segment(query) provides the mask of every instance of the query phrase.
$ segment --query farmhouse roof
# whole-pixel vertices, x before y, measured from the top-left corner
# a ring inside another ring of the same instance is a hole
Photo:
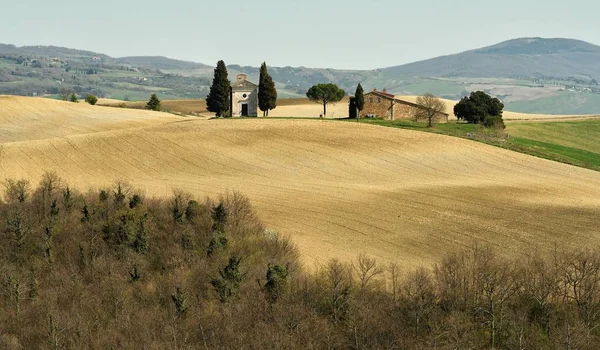
[[[375,89],[374,90],[365,94],[365,96],[368,95],[373,94],[394,101],[394,103],[398,103],[406,105],[417,108],[424,109],[424,107],[418,104],[408,101],[402,99],[386,92],[385,90],[383,91],[379,91]],[[449,117],[449,113],[439,112],[439,114],[442,114]]]
[[[399,103],[422,109],[424,109],[426,108],[418,104],[408,101],[402,99],[394,96],[394,101],[397,103]],[[444,112],[437,112],[446,116],[449,116],[449,114]]]
[[[372,94],[378,95],[389,99],[395,99],[395,96],[391,94],[387,93],[387,91],[379,91],[376,89],[374,89],[374,90],[370,92],[365,94],[365,95]]]

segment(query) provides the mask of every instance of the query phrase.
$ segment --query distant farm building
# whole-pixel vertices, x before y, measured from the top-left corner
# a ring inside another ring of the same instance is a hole
[[[410,120],[415,120],[418,111],[423,109],[424,107],[414,103],[400,99],[394,95],[388,93],[385,89],[382,92],[375,89],[368,93],[364,94],[364,107],[360,114],[360,118],[371,117],[378,117],[393,120],[397,119]],[[448,120],[449,114],[445,113],[439,113],[435,118],[435,122],[447,122]]]
[[[232,117],[257,117],[258,101],[258,86],[252,83],[247,80],[247,75],[243,74],[238,74],[235,82],[231,84],[230,109]]]

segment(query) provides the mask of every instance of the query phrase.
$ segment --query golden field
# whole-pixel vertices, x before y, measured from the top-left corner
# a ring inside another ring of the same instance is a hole
[[[447,252],[478,244],[489,244],[507,255],[549,251],[556,247],[596,247],[600,241],[600,173],[525,155],[467,140],[414,131],[324,120],[206,119],[174,116],[170,114],[19,97],[0,97],[0,178],[26,178],[37,183],[44,171],[55,171],[71,185],[83,189],[110,185],[117,180],[123,180],[145,191],[148,196],[169,196],[174,189],[183,189],[198,197],[215,196],[226,191],[238,191],[248,196],[269,228],[291,236],[299,246],[306,265],[312,266],[333,257],[350,260],[363,251],[383,261],[396,261],[407,266],[426,265],[435,262]]]

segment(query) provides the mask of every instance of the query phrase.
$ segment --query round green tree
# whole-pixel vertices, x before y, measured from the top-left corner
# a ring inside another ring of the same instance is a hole
[[[341,100],[345,95],[345,91],[341,89],[336,85],[332,83],[327,83],[325,84],[318,84],[311,87],[306,94],[309,100],[323,105],[323,116],[326,116],[326,110],[327,104],[337,102]]]
[[[504,105],[499,99],[493,97],[482,91],[471,92],[469,97],[464,97],[454,106],[454,115],[460,120],[464,120],[469,123],[480,124],[478,123],[485,124],[485,120],[489,117],[497,117],[502,118],[502,116]]]

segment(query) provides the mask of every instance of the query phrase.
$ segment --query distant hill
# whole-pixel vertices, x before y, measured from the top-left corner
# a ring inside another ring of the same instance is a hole
[[[591,80],[600,80],[600,46],[593,45],[579,40],[567,39],[520,38],[503,42],[495,45],[457,54],[440,57],[404,65],[386,68],[382,70],[383,74],[390,77],[474,77],[573,77]]]
[[[0,44],[0,55],[5,54],[11,54],[15,55],[28,56],[30,55],[46,57],[67,58],[80,58],[87,57],[91,58],[95,57],[108,60],[112,60],[112,58],[106,55],[90,51],[81,50],[52,46],[28,46],[18,47],[14,45]]]
[[[182,69],[189,70],[203,68],[208,67],[207,65],[200,63],[178,60],[165,57],[161,56],[134,56],[132,57],[125,57],[116,59],[116,62],[122,64],[126,64],[151,68],[162,70]]]
[[[318,69],[302,67],[269,67],[269,71],[275,82],[280,97],[303,97],[310,86],[320,83],[333,82],[352,95],[359,82],[367,90],[384,88],[397,95],[418,95],[429,92],[448,99],[456,100],[475,90],[483,90],[503,100],[508,109],[518,112],[548,114],[600,114],[600,47],[580,40],[556,38],[519,38],[478,49],[398,66],[369,70],[352,70]],[[0,44],[0,94],[39,95],[56,95],[66,87],[80,94],[92,93],[102,97],[130,100],[147,99],[150,93],[157,93],[162,99],[204,98],[208,92],[214,66],[157,56],[146,57],[142,56],[115,58],[100,53],[50,46],[28,46],[22,47]],[[237,73],[246,73],[251,81],[258,82],[259,68],[228,63],[229,78],[234,80]]]

